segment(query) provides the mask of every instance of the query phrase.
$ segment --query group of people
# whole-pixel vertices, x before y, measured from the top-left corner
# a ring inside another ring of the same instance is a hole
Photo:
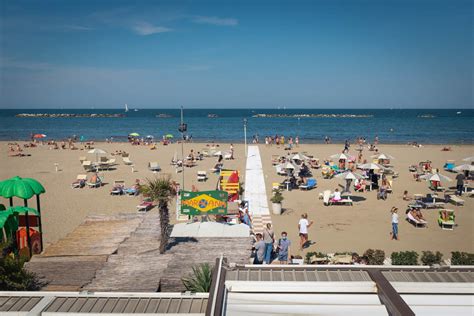
[[[278,135],[278,134],[274,136],[266,136],[265,139],[265,145],[283,145],[287,144],[290,149],[294,146],[298,147],[300,143],[300,140],[298,136],[294,137],[289,137],[287,140],[284,135]]]

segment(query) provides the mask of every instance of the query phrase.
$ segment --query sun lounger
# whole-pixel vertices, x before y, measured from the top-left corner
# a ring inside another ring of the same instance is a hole
[[[455,195],[449,195],[449,201],[453,203],[455,205],[459,206],[463,206],[465,201],[459,197]]]
[[[152,208],[154,207],[153,202],[149,201],[144,201],[138,205],[137,206],[137,211],[140,212],[146,212]]]
[[[107,162],[108,160],[108,158],[104,156],[103,156],[101,157],[100,158],[100,162]]]
[[[87,179],[87,175],[81,174],[77,176],[76,181],[74,181],[71,185],[72,188],[83,188],[85,186]]]
[[[439,212],[438,223],[443,230],[453,230],[455,225],[455,215],[453,210],[448,210],[444,209],[446,210],[440,210]],[[446,216],[442,215],[446,214]]]
[[[207,172],[205,171],[198,171],[197,174],[197,181],[206,181],[207,179]]]
[[[95,170],[94,166],[93,166],[91,161],[86,160],[82,162],[82,165],[85,171],[88,172],[93,171]]]
[[[110,193],[112,195],[120,195],[124,194],[124,187],[125,181],[121,180],[115,180],[114,183],[113,187]]]
[[[350,196],[346,197],[348,198],[343,198],[339,200],[335,200],[331,198],[329,201],[330,205],[347,205],[352,206],[353,204],[353,202],[350,198]]]
[[[161,169],[157,162],[149,162],[148,167],[150,171],[157,172],[161,170]]]
[[[448,161],[444,164],[443,168],[445,171],[454,172],[455,172],[454,170],[455,166],[455,162],[453,161]]]
[[[410,212],[407,214],[406,220],[417,228],[422,228],[426,227],[426,221],[416,219]]]
[[[323,193],[323,202],[325,206],[329,206],[330,205],[330,201],[331,191],[329,190],[325,190]]]
[[[308,190],[312,189],[316,187],[317,183],[316,179],[312,178],[310,178],[306,181],[308,182],[305,184],[300,185],[299,188],[302,190]]]
[[[131,165],[134,163],[129,159],[128,155],[127,157],[124,157],[122,158],[125,165]]]
[[[287,175],[287,171],[283,168],[281,166],[277,165],[276,168],[277,174],[280,175],[286,176]]]
[[[86,158],[85,156],[81,156],[80,158],[79,156],[79,159],[81,163],[82,164],[84,160],[85,162]]]
[[[224,155],[224,159],[228,160],[232,159],[232,154],[230,153],[225,153]]]

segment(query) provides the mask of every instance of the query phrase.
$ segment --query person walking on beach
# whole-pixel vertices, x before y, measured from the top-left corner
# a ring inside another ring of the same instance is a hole
[[[296,147],[299,147],[299,137],[297,136],[296,135],[295,142]]]
[[[456,188],[456,194],[460,196],[462,195],[463,190],[464,182],[466,178],[464,174],[463,173],[459,173],[456,177],[457,184]]]
[[[315,222],[311,221],[308,221],[307,217],[308,217],[307,213],[304,213],[298,224],[299,233],[300,239],[300,250],[304,250],[303,249],[305,245],[308,241],[308,228]]]
[[[264,264],[268,264],[271,263],[272,255],[274,240],[274,233],[271,227],[272,227],[271,223],[267,223],[265,229],[264,227],[263,236],[263,240],[265,244],[264,260]]]
[[[281,238],[279,239],[277,247],[278,247],[278,259],[280,264],[287,264],[288,262],[288,255],[290,251],[291,242],[287,237],[287,231],[286,233],[285,231],[281,233]]]
[[[392,239],[393,240],[399,240],[398,233],[398,223],[399,219],[398,214],[398,208],[394,207],[392,207],[391,212],[392,231],[391,233]]]

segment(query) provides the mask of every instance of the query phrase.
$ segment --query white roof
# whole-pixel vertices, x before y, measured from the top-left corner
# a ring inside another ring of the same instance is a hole
[[[236,237],[234,238],[243,237],[249,237],[250,233],[250,229],[247,225],[243,224],[232,225],[223,223],[209,222],[196,222],[194,223],[182,223],[174,225],[171,237]]]

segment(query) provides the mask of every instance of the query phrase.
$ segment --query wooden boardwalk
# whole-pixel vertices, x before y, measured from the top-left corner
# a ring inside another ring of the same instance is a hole
[[[27,265],[27,269],[37,274],[49,284],[42,290],[57,291],[82,291],[149,292],[164,291],[179,292],[185,290],[180,279],[189,273],[194,265],[206,262],[214,264],[216,258],[223,254],[232,262],[247,263],[250,253],[250,238],[171,238],[169,248],[165,254],[159,254],[160,228],[158,212],[154,210],[145,214],[127,214],[110,217],[95,217],[89,218],[68,236],[47,248],[43,254],[35,256]]]

